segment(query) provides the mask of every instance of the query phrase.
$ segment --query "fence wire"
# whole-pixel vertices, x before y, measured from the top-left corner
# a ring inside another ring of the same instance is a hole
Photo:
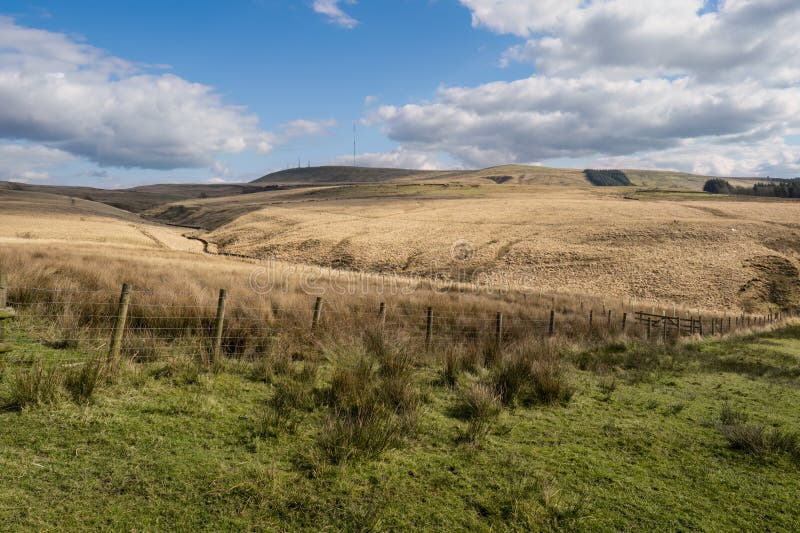
[[[280,335],[289,335],[305,341],[345,334],[356,335],[358,330],[379,329],[387,333],[404,335],[425,345],[439,347],[448,344],[482,344],[508,345],[520,339],[622,333],[647,340],[668,340],[688,335],[717,335],[772,324],[782,316],[755,317],[751,315],[733,314],[684,317],[633,310],[557,307],[540,305],[544,301],[551,305],[550,298],[540,298],[539,306],[533,303],[525,309],[516,301],[508,313],[477,312],[471,309],[431,309],[402,301],[382,303],[378,305],[354,302],[326,302],[317,317],[310,297],[308,306],[285,306],[266,300],[260,305],[238,305],[229,298],[220,331],[216,332],[218,303],[179,304],[135,301],[138,295],[151,296],[153,291],[137,289],[132,292],[120,348],[124,356],[137,360],[184,356],[211,357],[217,343],[226,357],[241,357],[267,351]],[[0,354],[0,364],[28,364],[38,359],[58,364],[74,364],[101,357],[109,350],[118,322],[118,296],[106,290],[87,290],[16,287],[10,288],[11,294],[38,294],[38,298],[27,297],[8,300],[7,304],[17,310],[16,325],[19,337],[27,342],[8,353]],[[50,349],[42,355],[42,347]]]

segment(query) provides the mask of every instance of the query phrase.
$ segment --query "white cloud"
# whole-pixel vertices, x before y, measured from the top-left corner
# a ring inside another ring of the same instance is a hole
[[[428,170],[439,170],[447,168],[434,154],[422,151],[409,150],[401,146],[396,149],[388,152],[368,153],[362,153],[357,155],[356,161],[358,166],[374,167],[379,168],[398,168]],[[330,164],[337,165],[352,165],[352,155],[340,155],[333,160]]]
[[[504,61],[522,61],[534,64],[539,74],[575,77],[586,74],[634,78],[640,77],[688,75],[704,81],[735,81],[754,77],[771,85],[784,85],[800,83],[800,36],[796,31],[800,18],[800,4],[795,0],[729,0],[721,4],[718,12],[700,12],[705,3],[700,0],[661,0],[657,2],[643,2],[639,0],[608,0],[589,2],[561,2],[548,18],[531,13],[519,15],[505,2],[490,0],[463,0],[466,5],[476,5],[473,15],[481,24],[500,32],[532,37],[523,44],[513,47],[504,54]],[[528,5],[532,2],[514,2],[513,5]]]
[[[511,82],[495,82],[472,87],[442,87],[428,104],[383,106],[369,114],[369,120],[382,123],[387,136],[413,151],[446,153],[471,167],[513,162],[528,163],[567,158],[666,164],[685,170],[752,173],[795,174],[800,150],[783,142],[786,135],[800,128],[800,42],[800,4],[794,0],[728,0],[707,13],[701,0],[664,0],[656,3],[637,0],[545,0],[541,1],[461,0],[472,11],[473,25],[519,36],[526,41],[504,53],[504,61],[523,60],[535,66],[534,76]]]
[[[215,155],[240,153],[249,150],[267,153],[287,137],[262,130],[257,117],[239,106],[227,105],[211,87],[191,82],[169,73],[151,73],[137,65],[62,34],[19,26],[10,18],[0,16],[0,138],[21,139],[85,158],[102,166],[135,167],[157,169],[212,166]],[[307,126],[305,134],[294,125],[290,136],[316,133]]]
[[[354,4],[356,0],[314,0],[312,6],[313,10],[317,13],[324,15],[328,20],[331,23],[347,29],[353,29],[358,23],[358,21],[343,11],[339,5],[340,3]]]
[[[696,174],[726,176],[800,176],[800,151],[797,146],[788,146],[781,137],[767,139],[748,145],[711,144],[694,141],[687,141],[675,148],[648,154],[602,158],[594,161],[590,166],[601,168],[634,168],[688,171]]]
[[[622,155],[649,149],[667,149],[678,145],[686,138],[714,138],[731,142],[756,140],[774,134],[784,120],[800,121],[800,100],[795,89],[767,89],[751,82],[728,86],[699,86],[688,79],[668,80],[618,81],[599,78],[564,79],[538,76],[512,82],[497,82],[473,88],[442,88],[435,103],[423,105],[381,106],[376,114],[390,137],[413,148],[447,152],[470,165],[481,166],[512,162],[523,163],[566,157],[587,157],[595,154]]]
[[[337,125],[336,120],[332,119],[317,120],[297,119],[282,125],[278,128],[282,131],[282,139],[287,140],[298,137],[307,136],[314,136],[328,134],[332,128]]]
[[[25,182],[34,181],[49,181],[52,169],[76,159],[68,153],[55,149],[48,148],[43,146],[9,142],[0,143],[0,180]]]
[[[541,0],[537,1],[523,0],[461,0],[462,4],[469,8],[472,13],[472,27],[485,27],[499,33],[508,33],[526,37],[532,33],[555,25],[582,4],[581,0]]]

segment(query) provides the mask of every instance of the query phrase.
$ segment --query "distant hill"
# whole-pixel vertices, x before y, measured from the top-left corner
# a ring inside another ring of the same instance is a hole
[[[412,183],[416,182],[449,183],[457,182],[468,183],[499,183],[558,185],[589,185],[580,170],[551,168],[538,166],[512,165],[503,165],[479,170],[446,170],[436,171],[407,169],[337,166],[305,167],[289,169],[268,174],[252,182],[253,184],[308,185],[332,185],[376,183]]]
[[[533,165],[502,165],[478,170],[425,170],[340,166],[303,167],[284,170],[268,174],[249,183],[229,184],[156,184],[123,189],[103,189],[90,187],[43,185],[0,181],[0,190],[12,190],[45,193],[98,202],[130,212],[153,216],[152,211],[157,209],[159,214],[173,204],[214,199],[230,198],[230,203],[244,210],[243,204],[250,205],[249,209],[258,207],[261,193],[280,191],[296,193],[298,189],[325,188],[353,185],[370,186],[391,185],[395,186],[449,184],[498,187],[518,185],[550,187],[555,186],[578,188],[594,188],[582,169],[556,168]],[[624,174],[632,186],[666,189],[685,189],[699,191],[710,177],[671,171],[624,169],[608,169],[601,172],[615,172]],[[750,186],[765,179],[749,178],[724,178],[740,186]],[[178,219],[187,224],[194,224],[198,214],[181,211]],[[339,192],[309,191],[310,194],[343,194]],[[241,198],[252,193],[255,197]],[[378,195],[386,195],[387,191],[381,191]]]
[[[303,167],[284,170],[268,174],[251,182],[258,185],[329,185],[391,183],[412,183],[416,182],[437,183],[500,184],[593,187],[582,169],[556,168],[533,165],[502,165],[478,170],[455,170],[433,171],[406,169],[340,166]],[[606,169],[610,171],[623,173],[633,186],[665,188],[680,188],[701,191],[705,182],[710,176],[671,171],[632,169]],[[754,183],[758,178],[726,178],[736,180],[742,185]]]
[[[355,167],[349,166],[321,166],[317,167],[305,167],[293,168],[268,174],[251,182],[256,184],[326,184],[365,183],[374,183],[398,180],[405,178],[425,179],[449,174],[453,171],[432,171],[390,168]]]
[[[247,184],[161,184],[142,186],[125,189],[102,189],[90,187],[38,185],[13,182],[0,182],[0,190],[10,190],[34,192],[53,194],[97,202],[135,213],[139,213],[160,205],[167,203],[192,199],[221,197],[260,192],[266,189],[262,186]]]

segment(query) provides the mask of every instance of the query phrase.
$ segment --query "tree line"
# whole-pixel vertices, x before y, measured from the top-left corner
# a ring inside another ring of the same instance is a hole
[[[800,198],[800,178],[796,178],[783,180],[776,180],[768,182],[760,182],[755,184],[751,187],[744,187],[732,185],[725,179],[718,178],[714,178],[706,181],[703,188],[705,192],[716,194],[744,195],[766,197],[793,198]]]
[[[585,169],[584,173],[589,182],[596,186],[630,186],[632,184],[624,172],[620,170],[612,169],[604,169],[600,170],[596,169]]]

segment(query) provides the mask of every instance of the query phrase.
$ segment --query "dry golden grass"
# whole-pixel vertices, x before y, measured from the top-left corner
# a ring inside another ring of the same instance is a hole
[[[629,189],[546,187],[515,185],[461,186],[415,185],[369,186],[258,193],[242,200],[206,200],[185,204],[199,226],[207,219],[214,222],[203,236],[221,251],[249,256],[355,269],[455,279],[474,278],[483,283],[536,291],[601,295],[701,308],[759,310],[770,304],[778,306],[797,305],[800,291],[797,267],[800,254],[800,203],[788,201],[738,201],[701,195],[640,195],[638,200],[625,199]]]
[[[79,348],[84,354],[106,351],[121,283],[128,282],[134,286],[124,351],[127,356],[142,361],[184,353],[208,358],[219,287],[229,290],[223,346],[226,354],[232,357],[258,357],[271,350],[276,341],[291,353],[292,346],[308,348],[317,340],[348,342],[379,326],[378,315],[379,302],[386,302],[385,331],[404,336],[422,348],[427,306],[434,307],[434,349],[437,354],[444,346],[463,345],[494,347],[494,313],[504,313],[503,343],[546,338],[550,306],[557,305],[557,334],[574,340],[619,335],[617,323],[611,330],[588,331],[584,316],[574,314],[578,301],[568,297],[542,298],[520,294],[473,293],[457,291],[457,287],[375,276],[351,276],[326,269],[275,263],[267,265],[228,258],[157,249],[140,249],[134,254],[128,246],[89,244],[79,247],[64,244],[6,243],[0,251],[0,268],[9,272],[9,299],[18,310],[20,319],[48,346]],[[311,319],[315,296],[323,295],[324,301],[321,324],[312,336]]]
[[[99,203],[80,199],[43,193],[0,189],[0,243],[9,243],[30,241],[69,242],[77,246],[83,243],[105,243],[150,248],[164,248],[202,252],[202,243],[184,238],[181,234],[183,230],[148,221],[132,213]]]
[[[307,346],[319,342],[347,342],[379,327],[378,310],[381,301],[388,307],[383,329],[419,350],[424,343],[426,307],[434,309],[433,348],[435,354],[446,354],[448,349],[464,350],[485,361],[496,359],[495,314],[503,313],[503,346],[546,339],[551,308],[555,308],[556,337],[579,343],[645,333],[633,320],[632,311],[644,307],[643,302],[563,293],[547,294],[489,289],[470,284],[350,272],[283,262],[266,262],[187,252],[154,245],[152,240],[133,244],[119,238],[119,232],[129,221],[107,218],[102,227],[113,233],[105,243],[91,242],[82,237],[71,239],[0,239],[0,268],[9,273],[11,303],[19,310],[24,329],[35,334],[42,343],[57,350],[79,350],[82,356],[107,350],[120,285],[125,281],[134,287],[124,354],[134,360],[151,360],[179,355],[207,358],[210,350],[218,288],[226,288],[229,292],[223,347],[229,357],[257,358],[266,353],[292,353],[293,346]],[[322,295],[325,303],[319,328],[312,333],[310,326],[315,296]],[[19,214],[14,222],[18,228],[37,222],[38,218]],[[628,332],[619,331],[623,311],[629,312]],[[613,317],[610,329],[601,310],[612,309]],[[594,328],[588,328],[587,319],[589,310],[595,310]],[[81,228],[80,224],[69,225],[68,213],[64,228]],[[678,307],[677,311],[683,316],[688,310]]]

